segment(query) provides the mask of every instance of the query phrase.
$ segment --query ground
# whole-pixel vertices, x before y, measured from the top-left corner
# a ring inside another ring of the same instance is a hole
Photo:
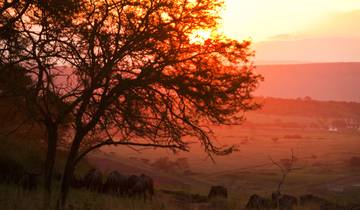
[[[107,147],[90,154],[77,170],[77,174],[81,177],[90,167],[95,167],[106,173],[116,170],[125,175],[145,173],[154,179],[156,190],[154,200],[145,202],[141,200],[129,198],[120,198],[88,192],[81,190],[71,190],[69,209],[88,210],[142,209],[207,210],[215,206],[219,209],[243,209],[250,195],[255,193],[268,197],[275,190],[280,179],[281,172],[270,160],[280,161],[291,157],[291,150],[296,158],[295,166],[297,170],[289,173],[283,186],[282,192],[298,196],[308,193],[314,194],[341,204],[360,204],[360,164],[351,165],[349,160],[353,157],[360,157],[360,132],[356,130],[347,130],[336,132],[329,131],[327,125],[333,121],[346,119],[349,114],[354,116],[354,121],[359,121],[359,114],[345,108],[354,104],[341,103],[341,109],[337,111],[336,116],[328,116],[330,112],[311,115],[306,112],[287,111],[283,113],[278,110],[269,112],[265,110],[247,114],[247,119],[243,125],[227,127],[214,127],[214,138],[219,144],[228,145],[234,144],[238,145],[239,151],[227,156],[215,157],[215,162],[211,161],[198,144],[193,144],[189,153],[183,152],[174,153],[170,151],[157,149],[138,149],[123,147]],[[12,138],[8,137],[1,137],[0,157],[7,156],[25,165],[27,169],[40,168],[43,154],[37,146],[35,138],[29,139],[32,135],[27,134]],[[15,185],[0,184],[0,210],[30,209],[40,209],[42,193],[40,189],[34,192],[25,192]],[[208,195],[211,185],[223,185],[228,189],[229,197],[225,203],[199,202]],[[64,161],[64,153],[60,151],[56,169],[61,171]],[[317,105],[317,111],[331,103],[310,102]],[[296,207],[296,209],[317,209],[310,207]],[[28,141],[25,148],[22,144],[24,140]],[[187,140],[192,142],[196,140],[188,137]],[[294,101],[286,101],[281,103],[289,103]],[[343,109],[344,116],[341,115]]]

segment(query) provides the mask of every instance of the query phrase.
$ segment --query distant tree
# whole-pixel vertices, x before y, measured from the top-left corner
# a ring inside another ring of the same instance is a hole
[[[249,42],[239,42],[228,38],[216,32],[219,22],[219,13],[224,3],[220,0],[182,1],[156,0],[132,1],[128,0],[92,1],[83,0],[70,7],[75,9],[64,9],[58,5],[51,9],[45,3],[36,5],[23,14],[29,18],[19,18],[14,28],[22,45],[14,45],[19,42],[2,42],[6,47],[1,52],[2,62],[8,65],[17,65],[25,68],[34,82],[27,95],[38,121],[44,124],[48,134],[48,145],[46,177],[51,173],[59,137],[58,127],[66,121],[70,124],[69,137],[66,141],[68,148],[68,155],[62,178],[59,208],[64,207],[70,184],[76,165],[85,155],[94,150],[107,145],[120,145],[169,148],[173,150],[188,150],[190,142],[185,141],[184,136],[191,136],[198,139],[209,156],[228,154],[235,150],[235,146],[223,147],[215,144],[211,138],[210,124],[237,124],[242,122],[244,113],[259,107],[252,100],[252,93],[256,88],[261,77],[255,74],[249,59],[253,54],[249,49]],[[202,30],[211,31],[212,37],[204,39],[191,38]],[[71,11],[68,16],[61,18],[55,8],[65,11]]]
[[[291,157],[287,159],[282,159],[279,161],[275,161],[269,156],[270,161],[276,166],[280,169],[281,175],[281,177],[278,183],[277,188],[275,192],[279,194],[281,194],[281,191],[282,187],[284,184],[288,175],[295,170],[298,170],[302,168],[300,167],[295,167],[294,165],[298,160],[294,155],[293,150],[291,150]]]

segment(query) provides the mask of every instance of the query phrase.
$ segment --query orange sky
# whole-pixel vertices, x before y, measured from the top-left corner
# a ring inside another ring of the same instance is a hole
[[[263,41],[271,37],[281,34],[287,34],[302,33],[307,30],[318,25],[327,21],[339,14],[339,13],[348,12],[360,9],[360,0],[274,0],[225,0],[226,4],[226,8],[223,15],[224,23],[224,29],[225,33],[235,38],[239,38],[241,39],[250,37],[255,41]],[[359,24],[355,19],[353,24]]]
[[[226,7],[223,13],[223,26],[222,30],[226,35],[239,40],[250,39],[253,41],[256,52],[256,60],[261,62],[270,63],[293,63],[316,62],[339,62],[360,61],[360,0],[250,0],[225,0]]]

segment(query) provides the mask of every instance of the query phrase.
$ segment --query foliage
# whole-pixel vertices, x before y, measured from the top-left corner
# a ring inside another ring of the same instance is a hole
[[[26,75],[33,79],[33,83],[24,89],[23,96],[29,110],[36,121],[43,124],[47,133],[47,151],[45,164],[46,188],[50,191],[51,183],[49,178],[52,174],[56,153],[56,149],[59,145],[59,129],[66,122],[69,135],[66,141],[69,151],[62,183],[62,202],[64,202],[76,164],[89,152],[106,145],[123,145],[161,147],[176,150],[188,150],[189,143],[183,137],[191,136],[199,140],[209,155],[225,155],[234,151],[234,146],[224,147],[214,144],[208,124],[237,124],[242,121],[244,112],[259,107],[250,99],[261,77],[253,73],[249,59],[253,54],[249,48],[250,43],[232,40],[217,32],[223,2],[219,0],[189,1],[171,1],[167,0],[147,1],[73,1],[69,0],[62,4],[55,0],[48,2],[31,2],[19,0],[10,5],[6,2],[2,4],[1,29],[10,28],[12,36],[2,38],[0,54],[2,69],[10,70],[19,67],[26,70]],[[197,41],[190,38],[200,30],[211,31],[212,37]],[[25,6],[20,12],[9,12],[8,6],[15,10],[22,2]],[[59,18],[60,12],[67,12],[67,17]]]

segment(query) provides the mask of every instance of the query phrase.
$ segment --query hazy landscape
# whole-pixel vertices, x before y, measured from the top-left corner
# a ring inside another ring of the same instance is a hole
[[[268,0],[241,1],[235,0],[173,0],[95,0],[63,0],[41,1],[15,0],[0,2],[0,210],[360,210],[360,27],[360,4],[358,0],[339,1],[335,0],[304,1]]]
[[[263,105],[261,109],[246,114],[246,119],[242,125],[213,127],[214,137],[219,143],[227,145],[236,144],[240,150],[229,155],[215,157],[213,163],[199,145],[195,142],[189,152],[173,152],[162,149],[138,149],[130,147],[105,147],[86,158],[87,168],[95,167],[105,174],[115,170],[127,175],[145,173],[153,178],[156,190],[155,197],[155,206],[161,203],[174,209],[184,209],[180,199],[188,199],[188,209],[205,208],[206,203],[192,203],[191,198],[183,195],[198,195],[206,197],[212,185],[222,185],[228,189],[231,203],[238,208],[244,207],[250,195],[256,193],[265,196],[275,190],[281,178],[281,172],[278,167],[271,162],[270,158],[279,161],[290,158],[292,150],[296,159],[295,165],[298,169],[291,172],[288,176],[283,188],[284,192],[296,195],[309,194],[317,194],[330,199],[335,199],[342,203],[356,203],[360,198],[360,162],[350,162],[353,157],[360,158],[360,103],[339,101],[321,101],[306,97],[297,97],[293,95],[290,99],[271,97],[259,97],[255,99]],[[323,71],[328,67],[327,72],[332,83],[327,87],[345,87],[328,95],[316,95],[320,98],[333,97],[342,97],[344,92],[353,93],[351,84],[355,87],[360,83],[347,83],[347,74],[338,76],[337,66],[350,66],[354,64],[324,64]],[[10,114],[11,104],[4,103],[2,111],[2,133],[10,129],[19,119]],[[272,67],[258,67],[265,75],[280,71],[295,71],[304,65],[288,65]],[[16,134],[20,139],[27,135],[36,136],[35,130],[24,126],[24,134]],[[304,78],[296,82],[300,91],[306,89],[309,81]],[[143,204],[137,206],[130,201],[124,200],[122,204],[130,206],[124,208],[141,209]],[[353,74],[360,74],[359,68],[350,69]],[[320,71],[307,70],[313,75]],[[80,177],[89,169],[82,169]],[[312,87],[312,91],[316,92],[316,87]],[[179,194],[168,194],[175,191]],[[2,194],[5,198],[10,195]],[[314,66],[310,64],[304,66]]]

